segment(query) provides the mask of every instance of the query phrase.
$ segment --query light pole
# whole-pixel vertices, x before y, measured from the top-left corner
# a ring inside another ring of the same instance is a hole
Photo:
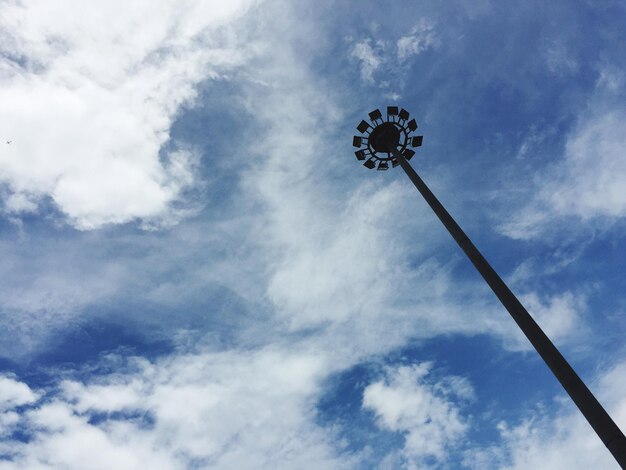
[[[467,256],[553,373],[597,434],[621,467],[626,470],[626,438],[619,428],[555,346],[504,282],[486,260],[408,162],[416,152],[409,147],[419,147],[422,143],[422,136],[411,135],[418,128],[415,119],[409,120],[409,113],[405,110],[391,105],[387,110],[386,121],[378,109],[369,113],[370,122],[362,120],[356,128],[362,134],[353,138],[353,146],[360,148],[355,152],[357,159],[364,161],[363,165],[369,169],[386,170],[392,167],[401,166],[404,171],[454,239]]]

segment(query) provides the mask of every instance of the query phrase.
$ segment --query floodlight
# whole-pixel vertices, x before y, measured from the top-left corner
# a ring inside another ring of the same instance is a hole
[[[376,165],[375,159],[372,158],[372,159],[367,160],[363,165],[368,168],[371,169],[373,169]]]
[[[382,121],[382,115],[380,111],[381,110],[376,109],[375,110],[369,113],[370,120],[373,122],[377,121],[378,120]]]
[[[403,154],[408,161],[416,152],[406,148],[418,141],[410,134],[418,127],[415,119],[408,122],[409,113],[403,109],[399,111],[397,106],[388,106],[386,120],[378,108],[369,113],[370,122],[363,120],[358,124],[357,129],[362,135],[353,137],[353,146],[360,148],[366,146],[366,152],[359,151],[355,153],[359,160],[365,160],[368,154],[370,158],[363,164],[366,168],[382,170],[386,170],[392,167],[398,166],[398,161],[393,162],[395,153]]]
[[[358,160],[365,160],[366,156],[366,152],[363,150],[358,150],[360,151],[356,151],[355,154]]]
[[[359,132],[363,133],[367,132],[370,127],[371,127],[369,123],[364,120],[362,120],[357,127],[357,130],[359,130]]]

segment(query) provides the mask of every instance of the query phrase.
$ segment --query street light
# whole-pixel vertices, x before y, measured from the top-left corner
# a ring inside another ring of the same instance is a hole
[[[357,159],[364,161],[363,165],[369,169],[388,170],[390,162],[392,167],[401,166],[409,178],[454,239],[467,256],[553,373],[597,434],[621,467],[626,470],[626,438],[606,411],[528,312],[479,251],[407,161],[416,153],[408,147],[418,147],[422,145],[422,136],[411,135],[418,128],[415,119],[409,120],[409,112],[394,106],[388,106],[385,120],[378,108],[369,114],[370,122],[362,120],[356,128],[362,135],[353,137],[353,146],[360,148],[355,152]]]

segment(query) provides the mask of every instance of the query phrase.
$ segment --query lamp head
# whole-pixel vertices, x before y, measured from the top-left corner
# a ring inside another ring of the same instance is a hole
[[[422,143],[423,136],[413,136],[412,133],[418,128],[415,119],[409,120],[409,112],[394,106],[388,106],[385,121],[380,110],[376,109],[369,113],[370,121],[362,120],[357,127],[361,135],[353,136],[353,146],[359,148],[355,153],[358,159],[364,161],[363,165],[370,169],[387,170],[390,162],[393,168],[399,164],[396,155],[400,153],[408,160],[416,153],[407,147],[419,147]]]

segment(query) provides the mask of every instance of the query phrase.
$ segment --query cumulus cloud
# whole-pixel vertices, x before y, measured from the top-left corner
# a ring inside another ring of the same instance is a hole
[[[461,415],[457,398],[466,399],[473,397],[473,390],[469,382],[459,377],[449,377],[442,381],[433,384],[426,380],[432,364],[422,364],[388,369],[384,380],[373,383],[366,387],[363,394],[363,407],[374,412],[381,428],[405,434],[405,442],[403,450],[406,468],[420,468],[419,463],[429,456],[441,462],[446,461],[446,451],[462,438],[467,429],[468,424]]]
[[[331,357],[322,352],[310,352],[269,347],[253,351],[202,352],[166,358],[152,362],[137,358],[108,357],[110,374],[92,376],[84,382],[66,378],[47,398],[10,376],[0,379],[2,441],[0,449],[5,457],[0,468],[68,468],[72,469],[133,468],[144,465],[163,469],[202,468],[358,468],[362,456],[343,453],[332,431],[316,425],[314,406],[324,378],[333,370]],[[497,446],[467,448],[465,438],[470,422],[463,415],[463,404],[475,399],[473,387],[465,378],[455,376],[433,377],[431,362],[411,366],[388,367],[383,378],[368,385],[363,392],[362,408],[374,412],[379,428],[404,435],[404,445],[399,453],[392,451],[383,462],[393,468],[421,468],[434,462],[442,466],[452,450],[464,449],[464,463],[468,468],[539,469],[567,469],[612,468],[613,459],[578,412],[567,405],[554,417],[543,415],[543,411],[516,424],[499,423],[500,441]],[[626,401],[623,394],[626,365],[622,362],[602,376],[594,388],[618,424],[626,425]],[[29,437],[25,442],[9,435],[14,429]],[[21,413],[14,412],[17,406],[27,407]]]
[[[37,395],[26,385],[10,377],[4,376],[0,376],[0,409],[4,410],[31,403],[37,399]]]
[[[29,386],[9,376],[1,375],[0,378],[0,452],[2,448],[2,444],[1,440],[12,433],[16,428],[20,421],[20,415],[15,408],[36,402],[39,397]]]
[[[152,2],[134,2],[131,8],[126,2],[30,2],[4,2],[1,7],[0,28],[3,32],[0,59],[0,127],[13,142],[0,152],[0,180],[10,191],[3,208],[13,213],[32,212],[39,201],[50,198],[71,223],[82,229],[92,229],[108,223],[120,223],[140,219],[147,223],[168,223],[180,216],[180,204],[184,191],[194,184],[193,168],[197,157],[196,152],[185,147],[164,152],[172,121],[183,105],[192,102],[199,81],[216,77],[242,62],[242,53],[234,48],[231,39],[219,31],[219,27],[242,13],[252,2],[218,2],[161,2],[156,9]]]
[[[17,359],[37,352],[47,341],[82,315],[85,307],[115,296],[119,299],[124,286],[133,278],[128,266],[129,259],[111,258],[100,251],[101,243],[85,244],[74,239],[59,239],[51,243],[37,237],[33,240],[25,235],[25,240],[10,243],[0,242],[0,285],[0,320],[4,326],[0,338],[0,355]]]
[[[314,403],[311,399],[319,389],[319,380],[328,366],[323,356],[267,348],[259,351],[190,354],[166,359],[153,363],[140,359],[127,361],[111,358],[123,371],[90,379],[88,383],[66,380],[52,399],[37,404],[21,415],[19,426],[32,437],[26,444],[14,441],[3,450],[10,455],[10,461],[0,468],[62,468],[91,469],[110,468],[131,469],[140,467],[181,469],[193,466],[219,468],[336,468],[346,464],[336,453],[327,434],[313,424]],[[14,388],[26,385],[13,383]]]

